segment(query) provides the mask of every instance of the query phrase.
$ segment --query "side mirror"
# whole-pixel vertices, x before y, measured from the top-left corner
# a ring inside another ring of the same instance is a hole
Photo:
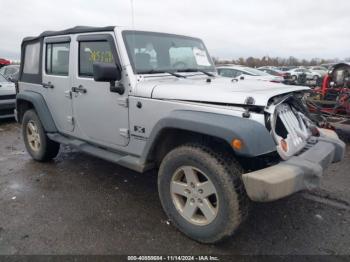
[[[125,88],[124,87],[121,83],[117,83],[117,87],[114,82],[121,80],[121,72],[119,68],[114,64],[108,63],[96,62],[94,63],[93,64],[93,72],[94,80],[98,82],[110,82],[110,91],[113,92],[117,93],[121,95],[125,92]]]
[[[244,75],[240,75],[240,80],[244,80],[244,78],[245,80]]]
[[[98,62],[94,62],[93,65],[93,72],[94,80],[98,82],[112,82],[119,81],[121,78],[121,73],[120,71],[115,64]]]

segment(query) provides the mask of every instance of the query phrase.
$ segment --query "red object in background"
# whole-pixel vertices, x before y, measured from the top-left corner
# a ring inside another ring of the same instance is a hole
[[[346,92],[342,94],[341,94],[339,98],[339,102],[340,106],[344,108],[346,113],[350,116],[350,92]]]
[[[2,66],[9,65],[11,62],[8,60],[1,58],[0,59],[0,65]]]
[[[323,97],[325,96],[329,85],[330,81],[331,78],[329,74],[326,74],[323,80],[321,91]]]

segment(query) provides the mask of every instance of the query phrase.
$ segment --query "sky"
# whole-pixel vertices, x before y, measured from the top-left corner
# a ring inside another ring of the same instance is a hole
[[[293,57],[310,59],[315,57],[329,59],[336,58],[341,59],[350,57],[350,0],[194,0],[24,0],[0,0],[0,57],[19,59],[21,40],[27,36],[37,35],[46,30],[60,30],[79,25],[102,26],[110,25],[131,26],[138,28],[164,32],[169,32],[193,36],[202,38],[212,56],[224,59],[228,59],[253,56],[258,57],[267,56]]]

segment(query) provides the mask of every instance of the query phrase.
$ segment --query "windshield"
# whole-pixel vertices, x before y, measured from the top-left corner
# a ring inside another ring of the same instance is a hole
[[[168,34],[144,32],[138,31],[124,31],[123,35],[127,50],[134,72],[140,74],[163,72],[190,71],[215,71],[215,68],[203,43],[200,39]]]
[[[269,74],[265,72],[261,71],[257,69],[247,67],[245,68],[244,69],[244,70],[253,75],[258,76],[269,76]]]

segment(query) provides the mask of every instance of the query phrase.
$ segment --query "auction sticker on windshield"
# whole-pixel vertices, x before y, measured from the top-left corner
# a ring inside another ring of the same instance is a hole
[[[200,49],[196,47],[194,47],[193,50],[193,52],[197,65],[204,66],[211,66],[211,65],[208,59],[207,55],[205,51]]]

